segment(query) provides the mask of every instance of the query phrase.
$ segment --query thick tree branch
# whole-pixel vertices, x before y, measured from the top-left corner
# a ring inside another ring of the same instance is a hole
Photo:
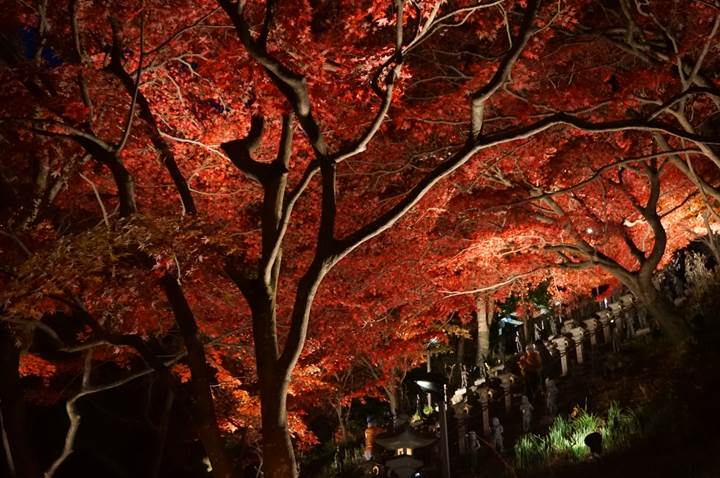
[[[143,70],[144,50],[144,16],[140,16],[140,51],[139,60],[133,91],[131,95],[131,102],[128,110],[126,123],[120,140],[115,147],[115,153],[118,157],[124,148],[130,136],[135,115],[140,85],[141,74]],[[119,33],[120,27],[117,21],[111,20],[113,35],[113,46],[111,50],[111,68],[118,70],[123,69],[122,62],[122,45],[119,39]]]
[[[142,46],[140,63],[137,70],[135,79],[126,71],[121,59],[122,49],[122,39],[120,35],[120,27],[116,20],[110,20],[113,32],[113,43],[111,61],[106,69],[119,79],[127,93],[137,105],[140,118],[146,123],[151,141],[159,153],[162,162],[169,174],[181,199],[182,206],[186,213],[193,214],[197,212],[193,197],[186,180],[179,167],[171,147],[163,137],[155,118],[149,102],[140,89],[140,74],[142,70]]]
[[[302,75],[295,73],[269,54],[257,41],[252,38],[249,25],[243,17],[238,5],[228,0],[218,0],[218,4],[223,8],[233,23],[241,42],[252,58],[265,68],[277,88],[285,95],[298,117],[298,121],[308,137],[310,143],[318,156],[323,157],[327,155],[327,148],[319,126],[312,114],[306,79]]]
[[[287,185],[290,162],[292,151],[293,129],[293,116],[289,114],[283,117],[281,138],[276,159],[271,163],[275,170],[275,176],[268,182],[264,196],[263,207],[262,235],[263,243],[262,257],[260,267],[260,272],[264,282],[273,292],[274,296],[277,291],[277,282],[280,268],[282,239],[285,231],[282,221],[284,199]]]
[[[471,113],[471,138],[474,140],[478,138],[482,131],[485,103],[507,80],[514,65],[532,35],[532,26],[538,11],[540,4],[540,0],[528,0],[527,7],[518,35],[513,41],[511,47],[502,59],[495,73],[488,83],[478,90],[473,93],[471,97],[472,102]]]

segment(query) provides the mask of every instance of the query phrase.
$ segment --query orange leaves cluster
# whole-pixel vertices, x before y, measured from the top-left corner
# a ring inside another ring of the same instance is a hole
[[[30,353],[25,353],[20,355],[19,373],[21,377],[26,377],[30,376],[39,377],[47,384],[51,378],[56,374],[56,366],[52,362],[48,361],[37,355]]]

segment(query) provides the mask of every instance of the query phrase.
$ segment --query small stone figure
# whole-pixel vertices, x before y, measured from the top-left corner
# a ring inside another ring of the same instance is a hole
[[[527,396],[523,394],[521,401],[520,409],[522,417],[522,429],[523,433],[527,433],[530,429],[530,426],[532,418],[532,413],[534,409]]]
[[[555,416],[557,413],[557,402],[558,390],[556,385],[554,381],[550,378],[545,378],[545,393],[546,407],[547,413],[551,416]]]
[[[517,353],[521,353],[523,349],[522,341],[520,337],[520,333],[519,330],[515,332],[515,343],[517,351]]]
[[[475,431],[470,431],[467,435],[467,443],[470,457],[470,461],[471,469],[475,469],[478,464],[478,452],[481,447],[479,440]]]
[[[492,418],[492,430],[493,442],[495,449],[499,453],[503,453],[504,449],[504,444],[503,435],[504,429],[497,417]]]
[[[466,389],[467,389],[468,383],[469,373],[464,363],[461,367],[461,373],[460,371],[461,379],[461,388]]]
[[[336,445],[335,450],[333,457],[333,468],[338,471],[341,471],[342,467],[342,462],[340,458],[340,448]]]

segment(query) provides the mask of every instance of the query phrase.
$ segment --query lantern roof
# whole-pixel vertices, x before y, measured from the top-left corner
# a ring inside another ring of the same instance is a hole
[[[396,450],[396,449],[405,448],[415,449],[427,446],[434,442],[435,438],[422,436],[414,433],[411,429],[407,428],[398,434],[393,436],[381,437],[376,438],[375,442],[387,449]]]

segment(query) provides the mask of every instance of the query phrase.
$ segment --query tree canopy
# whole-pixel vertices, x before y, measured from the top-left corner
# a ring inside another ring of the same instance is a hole
[[[261,441],[265,477],[297,476],[294,450],[316,443],[302,417],[314,406],[342,407],[358,394],[388,396],[399,374],[421,361],[424,348],[454,313],[468,317],[479,293],[506,297],[516,284],[537,283],[552,276],[554,295],[568,301],[603,283],[623,283],[649,308],[668,337],[683,343],[690,334],[675,307],[660,295],[652,276],[678,249],[715,226],[720,195],[720,5],[712,1],[367,0],[117,1],[18,2],[2,0],[1,70],[0,242],[3,333],[12,338],[21,374],[43,377],[55,400],[68,400],[71,426],[64,449],[46,476],[51,476],[73,450],[73,403],[84,396],[150,373],[162,378],[169,389],[187,388],[196,430],[217,477],[236,476],[238,464],[227,454],[227,441]],[[92,366],[111,361],[128,373],[106,384]],[[38,337],[67,354],[56,360],[38,347]],[[62,391],[63,375],[82,372],[82,383]],[[30,464],[22,476],[39,476]]]

